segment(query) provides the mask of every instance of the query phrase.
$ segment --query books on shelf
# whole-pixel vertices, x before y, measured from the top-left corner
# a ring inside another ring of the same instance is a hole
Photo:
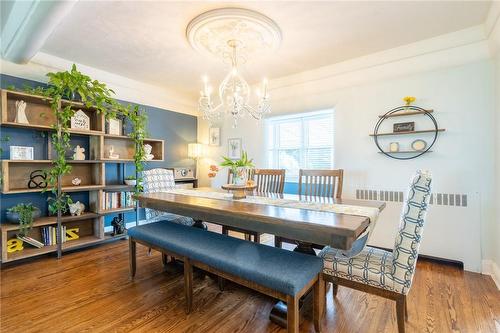
[[[48,246],[57,244],[57,239],[56,235],[57,231],[57,227],[52,226],[48,226],[46,227],[42,227],[40,228],[42,241],[44,245]],[[62,243],[66,242],[66,226],[62,225]]]
[[[135,200],[133,196],[133,192],[105,192],[102,199],[102,206],[104,210],[112,209],[132,207],[135,205]]]
[[[44,247],[44,243],[41,242],[33,238],[28,236],[24,236],[16,235],[16,238],[35,247],[40,248]]]

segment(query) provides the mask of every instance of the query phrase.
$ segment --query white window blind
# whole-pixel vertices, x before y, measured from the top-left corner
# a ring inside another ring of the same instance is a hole
[[[334,117],[333,110],[329,110],[281,117],[269,118],[267,122],[268,164],[270,168],[275,168],[286,169],[287,175],[287,181],[298,181],[298,175],[299,169],[333,169],[333,163]]]

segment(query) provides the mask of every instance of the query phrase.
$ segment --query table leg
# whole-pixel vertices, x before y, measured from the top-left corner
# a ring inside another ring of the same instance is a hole
[[[281,327],[286,328],[287,326],[287,304],[279,300],[275,305],[271,311],[269,317],[270,320]],[[297,246],[295,247],[293,251],[310,255],[316,255],[311,243],[297,242]],[[299,304],[299,313],[300,313],[305,304],[312,302],[311,292],[308,292],[300,299]],[[299,315],[299,323],[300,321],[301,315]]]

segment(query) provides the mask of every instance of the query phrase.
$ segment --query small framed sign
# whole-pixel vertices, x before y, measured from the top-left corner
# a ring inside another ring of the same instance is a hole
[[[106,134],[119,135],[123,135],[123,124],[122,120],[118,119],[109,119],[108,122],[108,133]]]
[[[80,109],[78,109],[71,118],[71,129],[77,129],[90,131],[90,118],[85,112]]]
[[[10,159],[13,160],[34,160],[34,148],[32,147],[18,146],[10,146]]]
[[[393,126],[393,132],[397,133],[398,132],[410,132],[415,130],[415,122],[405,122],[403,123],[394,123]]]

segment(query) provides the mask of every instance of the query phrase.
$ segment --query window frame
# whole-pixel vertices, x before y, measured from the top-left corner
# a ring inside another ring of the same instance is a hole
[[[334,157],[335,126],[334,111],[332,107],[332,109],[281,116],[274,117],[266,119],[266,132],[268,145],[266,148],[266,155],[267,165],[271,168],[278,168],[280,151],[287,150],[299,150],[299,169],[303,169],[306,168],[307,158],[307,152],[309,149],[320,148],[331,148],[331,168],[333,169],[335,164]],[[309,146],[309,126],[307,126],[307,121],[313,120],[316,118],[323,118],[330,115],[332,123],[332,137],[329,145],[313,147]],[[281,147],[280,136],[280,124],[291,123],[295,123],[300,121],[300,126],[301,138],[299,147],[293,148],[289,148]],[[293,183],[298,183],[298,169],[296,174],[286,174],[286,182]]]

